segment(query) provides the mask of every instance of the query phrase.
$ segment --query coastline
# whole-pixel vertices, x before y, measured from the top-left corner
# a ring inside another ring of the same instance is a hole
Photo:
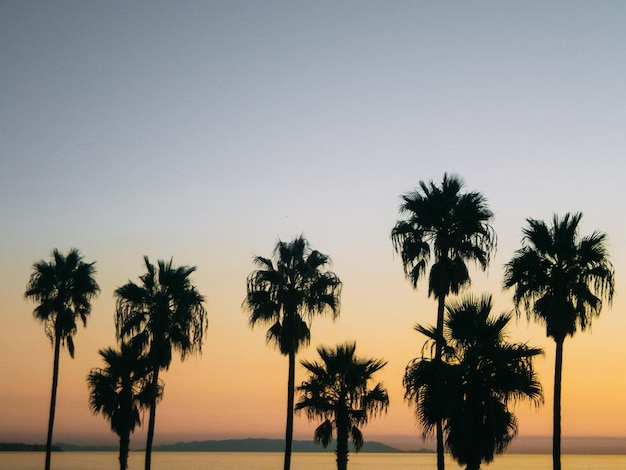
[[[192,441],[155,445],[153,452],[281,452],[284,445],[281,439],[248,438],[238,439]],[[626,437],[602,436],[568,436],[562,438],[562,455],[626,455]],[[361,453],[410,453],[414,454],[435,452],[431,442],[424,441],[417,436],[392,436],[381,442],[383,436],[377,436],[378,440],[366,441]],[[551,454],[552,439],[548,436],[521,436],[514,440],[505,453],[510,454]],[[53,452],[118,452],[117,445],[86,444],[82,445],[63,443],[54,443]],[[0,442],[0,452],[45,452],[45,445],[29,443]],[[335,452],[332,444],[326,448],[309,440],[294,440],[293,452],[312,453]],[[143,451],[143,448],[136,448],[135,452]]]

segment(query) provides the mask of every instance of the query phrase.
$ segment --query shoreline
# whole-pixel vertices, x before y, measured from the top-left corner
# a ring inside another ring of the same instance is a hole
[[[282,452],[284,440],[279,439],[247,438],[248,439],[200,440],[155,445],[152,452],[228,452],[239,453],[262,452]],[[562,455],[626,455],[626,437],[573,436],[562,438]],[[384,444],[380,439],[384,436],[377,436],[377,440],[366,441],[361,453],[418,454],[435,453],[431,443],[415,436],[393,436],[385,439]],[[505,453],[510,454],[534,454],[538,455],[551,454],[552,448],[552,438],[545,436],[528,436],[515,439]],[[101,445],[56,443],[53,446],[53,452],[118,452],[118,446],[114,444]],[[7,442],[0,442],[0,452],[45,452],[45,445],[29,443]],[[303,453],[316,453],[333,452],[335,447],[331,444],[326,449],[310,440],[294,440],[294,452]],[[132,452],[143,452],[144,448],[138,448]]]

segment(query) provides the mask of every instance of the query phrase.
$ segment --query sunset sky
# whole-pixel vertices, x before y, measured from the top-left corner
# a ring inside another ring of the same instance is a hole
[[[379,377],[390,391],[390,412],[364,428],[365,439],[412,435],[418,447],[420,430],[403,395],[402,378],[407,362],[419,355],[424,338],[412,329],[415,323],[434,324],[436,307],[424,281],[413,291],[392,248],[389,233],[398,217],[399,196],[426,180],[441,181],[444,171],[462,176],[468,189],[483,192],[494,213],[499,247],[487,273],[472,271],[472,293],[493,293],[496,313],[512,310],[512,293],[501,291],[503,267],[519,246],[526,217],[549,220],[553,213],[584,212],[581,235],[606,231],[617,283],[613,307],[606,306],[590,330],[564,342],[563,435],[626,436],[626,275],[626,191],[626,2],[522,2],[330,1],[37,2],[16,0],[0,2],[0,441],[45,442],[53,361],[52,348],[23,294],[35,261],[49,259],[52,249],[78,248],[88,262],[95,261],[101,291],[88,322],[75,336],[76,359],[62,352],[54,442],[117,442],[107,422],[89,411],[86,374],[102,364],[97,349],[115,345],[113,289],[143,274],[143,255],[198,267],[192,278],[206,299],[209,324],[201,356],[175,361],[164,376],[165,395],[157,410],[155,442],[236,437],[283,437],[285,420],[287,359],[265,343],[265,328],[251,329],[241,306],[254,255],[269,256],[277,240],[304,234],[313,247],[329,255],[344,286],[340,318],[314,320],[311,345],[298,358],[316,359],[315,347],[356,339],[357,353],[389,361]],[[523,316],[510,330],[510,339],[546,348],[536,364],[544,388],[545,404],[537,410],[525,402],[516,406],[521,436],[551,435],[554,343]],[[295,438],[310,439],[316,424],[296,418]],[[132,438],[134,448],[144,445],[142,429]],[[306,378],[300,366],[295,381]]]

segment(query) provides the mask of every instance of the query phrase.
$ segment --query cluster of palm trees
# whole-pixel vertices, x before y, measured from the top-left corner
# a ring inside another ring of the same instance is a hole
[[[288,356],[287,418],[285,439],[284,470],[290,470],[294,411],[305,410],[309,419],[321,418],[322,422],[315,432],[314,439],[325,447],[329,445],[334,429],[336,433],[337,446],[336,451],[338,470],[346,470],[348,460],[348,441],[351,436],[356,452],[363,446],[362,434],[357,426],[366,423],[370,417],[388,409],[389,400],[386,389],[379,382],[370,390],[369,385],[375,373],[385,365],[385,361],[366,358],[360,358],[355,355],[356,343],[348,343],[329,349],[322,346],[317,349],[322,363],[302,361],[302,365],[309,373],[309,380],[302,383],[298,388],[302,398],[295,406],[295,357],[300,348],[310,343],[310,325],[314,316],[330,313],[335,319],[339,313],[342,283],[336,274],[329,270],[330,260],[328,256],[312,249],[304,237],[300,236],[289,242],[278,241],[271,258],[257,257],[253,260],[258,268],[248,276],[246,297],[243,304],[244,308],[250,315],[250,325],[254,326],[259,323],[269,325],[267,341],[277,346],[281,354]]]
[[[96,413],[101,413],[110,422],[111,428],[120,438],[119,462],[121,470],[127,469],[130,435],[141,422],[141,410],[149,409],[149,418],[144,469],[151,468],[151,452],[154,433],[157,400],[162,396],[163,385],[159,378],[159,371],[169,368],[174,351],[179,351],[182,360],[189,354],[201,351],[203,334],[207,325],[206,313],[202,304],[204,299],[189,278],[196,268],[173,266],[172,262],[159,261],[156,267],[145,257],[146,273],[140,276],[140,283],[129,282],[115,290],[116,304],[115,323],[119,349],[108,348],[98,351],[105,365],[91,370],[87,378],[90,391],[90,407]],[[44,323],[46,333],[54,344],[54,360],[52,393],[46,450],[45,470],[49,470],[57,385],[60,346],[66,343],[72,358],[74,354],[72,337],[76,330],[76,318],[80,317],[84,324],[91,308],[90,300],[100,291],[94,278],[95,272],[94,263],[85,263],[77,250],[72,248],[67,256],[54,249],[52,262],[39,261],[35,264],[25,295],[39,303],[34,311],[35,317]]]
[[[428,274],[428,292],[437,302],[436,326],[416,325],[416,330],[426,336],[421,356],[409,361],[404,378],[405,396],[413,406],[425,436],[434,432],[437,443],[437,468],[443,470],[445,448],[461,464],[472,470],[503,452],[516,434],[517,422],[507,405],[514,400],[525,399],[539,405],[543,398],[532,360],[543,351],[523,344],[508,344],[504,333],[513,313],[491,316],[491,296],[467,296],[451,303],[448,299],[470,284],[468,262],[486,270],[496,245],[496,235],[490,224],[493,216],[481,192],[464,192],[460,177],[445,175],[441,184],[420,182],[417,189],[402,196],[401,216],[391,231],[392,246],[400,255],[407,278],[416,289],[420,279]],[[360,427],[389,406],[388,393],[380,382],[372,386],[373,375],[385,366],[385,360],[357,357],[355,342],[317,348],[321,362],[301,361],[309,377],[296,388],[295,365],[297,351],[310,343],[312,318],[324,314],[339,316],[342,282],[330,269],[330,257],[313,249],[302,235],[289,242],[278,241],[271,257],[254,257],[255,270],[248,276],[244,310],[249,313],[250,326],[267,325],[267,341],[288,357],[287,401],[284,470],[290,469],[294,411],[321,421],[314,434],[314,440],[327,447],[335,434],[338,470],[347,469],[349,439],[357,452],[364,443]],[[105,367],[92,369],[88,377],[91,410],[104,416],[120,439],[120,470],[127,468],[130,435],[141,422],[143,409],[149,411],[145,468],[150,469],[157,403],[164,391],[159,372],[169,368],[174,351],[184,359],[188,354],[200,353],[207,320],[202,297],[189,278],[196,267],[175,267],[171,261],[152,264],[144,257],[146,271],[136,283],[130,281],[115,291],[117,347],[99,350]],[[562,218],[555,216],[550,227],[540,220],[528,219],[521,248],[505,266],[503,288],[514,288],[515,313],[523,312],[546,326],[547,335],[556,341],[554,404],[553,469],[560,470],[560,402],[563,341],[589,326],[594,316],[599,314],[604,300],[611,302],[614,291],[614,271],[608,257],[605,234],[597,232],[584,238],[578,235],[581,214],[567,214]],[[65,256],[54,249],[51,262],[36,262],[25,295],[38,303],[34,312],[54,346],[53,376],[45,466],[49,470],[61,346],[66,345],[73,358],[77,318],[86,323],[92,300],[99,292],[93,263],[86,263],[74,248]],[[300,400],[295,404],[295,392],[300,392]]]
[[[511,398],[526,398],[536,403],[541,399],[541,389],[533,370],[531,359],[542,351],[520,344],[512,345],[502,342],[502,330],[511,317],[508,313],[490,321],[491,302],[489,296],[478,300],[470,297],[455,304],[446,304],[446,298],[471,282],[467,262],[474,262],[484,271],[496,246],[496,237],[489,223],[493,215],[487,206],[485,198],[478,192],[461,192],[463,185],[461,178],[445,174],[441,184],[421,182],[416,190],[402,196],[401,214],[405,217],[396,223],[391,234],[395,250],[400,253],[406,275],[415,289],[432,259],[432,265],[428,274],[428,291],[438,302],[436,327],[432,328],[416,325],[416,329],[425,335],[432,346],[430,356],[423,354],[408,364],[404,379],[406,398],[412,402],[426,435],[434,429],[437,442],[437,469],[444,470],[444,445],[460,463],[471,469],[479,468],[481,463],[491,461],[495,453],[502,453],[516,432],[515,418],[505,406]],[[553,469],[560,470],[561,378],[564,340],[579,329],[584,330],[600,312],[604,300],[611,304],[614,292],[614,273],[606,247],[606,235],[597,231],[586,237],[579,237],[580,213],[568,214],[561,218],[555,215],[550,226],[540,220],[528,218],[521,247],[505,266],[503,288],[514,289],[515,311],[546,325],[546,334],[556,341],[553,422]]]

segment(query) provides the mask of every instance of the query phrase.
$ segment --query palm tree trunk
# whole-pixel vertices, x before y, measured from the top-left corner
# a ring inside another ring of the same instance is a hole
[[[436,439],[437,461],[437,470],[445,470],[443,434],[443,420],[441,416],[439,416],[436,423]],[[443,295],[438,298],[437,324],[436,326],[438,335],[440,338],[443,334],[445,301],[445,296]],[[441,361],[443,354],[443,346],[438,338],[436,347],[435,356],[435,361]]]
[[[50,470],[51,462],[52,436],[55,414],[56,400],[58,381],[58,375],[60,351],[60,336],[55,333],[55,335],[53,369],[53,378],[52,385],[48,427],[46,447],[45,470]]]
[[[154,433],[155,426],[156,404],[158,393],[158,383],[159,367],[157,366],[153,373],[153,378],[151,386],[152,388],[152,396],[150,405],[149,420],[147,435],[147,440],[145,454],[145,470],[150,470],[151,466],[151,456]]]
[[[129,451],[130,433],[125,431],[121,437],[120,435],[120,447],[119,454],[120,470],[126,470],[128,466],[127,464],[128,460]]]
[[[288,355],[289,362],[288,381],[287,413],[286,424],[285,446],[284,463],[284,470],[290,470],[290,466],[292,449],[293,429],[294,419],[294,404],[295,382],[295,347],[294,345]]]
[[[348,460],[348,428],[349,424],[346,416],[337,416],[336,417],[337,440],[336,455],[337,470],[347,470]]]
[[[556,341],[555,373],[554,384],[553,418],[553,470],[561,470],[561,397],[562,375],[563,347],[564,339],[560,339]]]

